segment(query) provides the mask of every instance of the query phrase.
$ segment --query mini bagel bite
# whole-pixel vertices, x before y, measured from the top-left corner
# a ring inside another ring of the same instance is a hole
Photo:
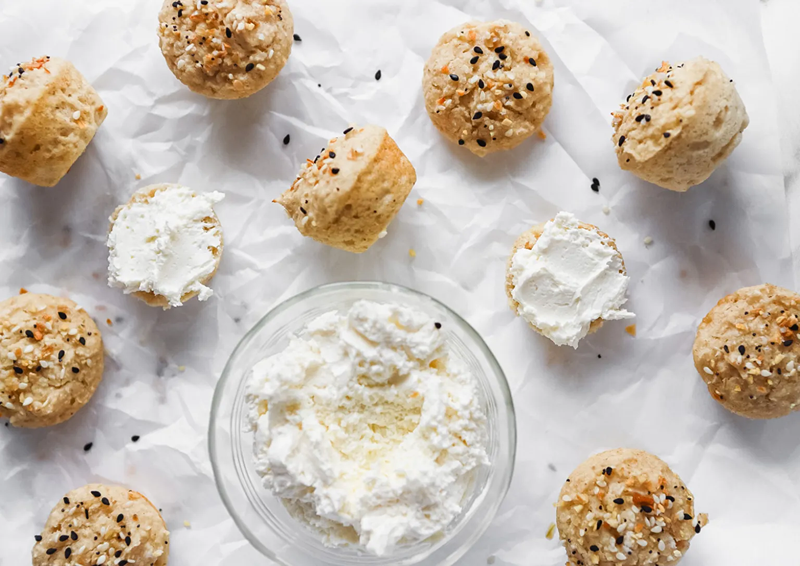
[[[465,147],[475,154],[482,157],[491,153],[516,147],[540,129],[552,105],[553,69],[550,59],[538,39],[518,23],[504,20],[487,22],[469,22],[452,29],[440,38],[425,66],[423,78],[423,92],[427,111],[436,128],[449,140]]]
[[[623,309],[629,282],[623,258],[614,240],[595,226],[578,221],[572,213],[560,212],[554,219],[534,226],[517,239],[507,262],[506,291],[512,311],[525,320],[536,331],[560,346],[567,345],[577,348],[581,339],[601,328],[604,321],[634,318],[634,314]]]
[[[692,539],[708,522],[708,516],[696,512],[694,497],[678,475],[661,459],[645,451],[630,449],[615,449],[592,456],[574,470],[561,490],[556,507],[556,522],[560,538],[567,552],[568,566],[664,566],[678,563],[688,550]]]
[[[214,99],[238,99],[250,96],[262,89],[274,80],[285,65],[290,55],[293,41],[293,17],[285,0],[209,0],[202,2],[165,0],[159,15],[159,42],[162,53],[172,73],[192,91]]]
[[[103,341],[97,326],[88,314],[69,299],[43,294],[25,293],[0,302],[0,415],[8,418],[13,427],[38,428],[59,424],[69,419],[91,399],[103,377],[104,365]]]
[[[169,554],[169,532],[157,508],[143,494],[122,487],[99,484],[90,484],[69,492],[53,507],[41,534],[36,536],[36,542],[32,550],[32,566],[125,565],[167,566]]]
[[[43,56],[15,66],[9,74],[3,76],[0,85],[0,171],[39,186],[52,187],[60,181],[84,152],[108,114],[107,108],[94,88],[69,61],[55,57]]]
[[[716,401],[735,414],[753,419],[769,419],[782,417],[800,409],[800,376],[797,371],[800,366],[800,295],[790,290],[768,284],[764,284],[741,289],[721,299],[704,318],[699,325],[693,348],[693,356],[696,369],[706,384],[710,394]]]
[[[275,201],[283,206],[301,234],[329,246],[356,253],[364,253],[379,239],[385,236],[389,225],[401,208],[416,181],[416,170],[384,128],[372,125],[347,128],[342,136],[330,140],[329,145],[313,160],[308,160],[302,167],[294,184]]]
[[[640,87],[630,95],[614,115],[612,137],[620,167],[647,181],[667,189],[682,192],[707,180],[741,142],[743,132],[749,124],[748,114],[733,82],[716,62],[699,57],[673,66],[665,62],[655,73],[645,78]]]

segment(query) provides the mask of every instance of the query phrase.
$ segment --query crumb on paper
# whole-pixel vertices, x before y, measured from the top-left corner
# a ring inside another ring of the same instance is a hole
[[[107,318],[106,322],[109,327],[113,326],[113,323],[111,319],[109,318]]]
[[[184,523],[183,523],[186,528],[191,528],[191,525],[190,521],[186,520],[185,519]]]
[[[625,331],[630,335],[634,337],[636,336],[636,324],[631,324],[633,325],[626,326]]]
[[[19,294],[22,295],[27,294],[28,292],[28,290],[26,288],[22,287],[19,290]]]
[[[177,367],[180,372],[184,372],[186,370],[186,366],[182,365],[181,365]]]
[[[609,215],[611,211],[611,210],[608,206],[604,206],[602,209],[602,211],[605,215]]]
[[[652,244],[653,242],[653,238],[649,236],[646,236],[643,241],[645,246],[648,246]]]
[[[496,559],[497,558],[493,555],[489,555],[491,556],[487,557],[487,564],[491,565],[495,563]]]
[[[417,205],[420,206],[422,206],[424,202],[424,199],[420,198],[417,201]]]
[[[135,176],[136,181],[137,180],[141,180],[142,177],[141,174],[137,173]]]
[[[545,536],[547,540],[551,540],[553,539],[556,526],[554,523],[551,523],[547,531]]]
[[[415,258],[416,256],[416,251],[412,248],[413,249],[409,249],[409,255],[411,258]]]
[[[542,140],[546,140],[547,136],[547,134],[541,129],[540,128],[537,132],[537,136]]]

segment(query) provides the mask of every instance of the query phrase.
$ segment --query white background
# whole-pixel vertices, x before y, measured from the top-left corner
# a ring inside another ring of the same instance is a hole
[[[171,75],[159,52],[155,30],[159,0],[1,0],[0,61],[8,65],[47,53],[71,59],[99,91],[111,113],[88,150],[58,187],[43,190],[0,175],[0,297],[12,296],[21,288],[71,296],[98,320],[107,348],[105,379],[91,403],[66,424],[43,430],[0,429],[0,565],[23,566],[52,505],[68,490],[93,481],[122,484],[145,493],[162,511],[172,532],[170,564],[268,565],[242,538],[217,496],[208,458],[206,432],[213,387],[237,340],[276,303],[315,285],[331,281],[376,279],[403,284],[438,297],[466,317],[486,339],[505,370],[515,396],[519,437],[517,468],[511,490],[494,523],[460,564],[480,566],[492,555],[498,565],[555,566],[566,560],[559,543],[543,536],[554,519],[553,502],[566,475],[589,454],[621,445],[647,449],[667,460],[695,492],[699,510],[710,513],[711,524],[694,540],[686,566],[794,565],[799,562],[790,545],[800,532],[800,418],[796,415],[774,422],[749,422],[726,413],[708,395],[691,362],[691,346],[697,322],[720,297],[740,287],[767,281],[792,288],[800,270],[792,265],[790,234],[800,243],[797,190],[786,200],[783,174],[795,188],[800,135],[796,0],[546,0],[541,6],[532,0],[293,0],[296,32],[302,37],[280,77],[263,92],[239,102],[208,101],[188,91]],[[545,124],[547,141],[533,139],[511,152],[482,160],[442,140],[426,116],[419,88],[424,60],[443,31],[470,18],[506,17],[528,24],[543,40],[556,66],[555,105]],[[697,55],[717,59],[736,82],[753,121],[735,155],[708,182],[684,195],[643,184],[617,168],[610,136],[610,112],[662,59],[679,60]],[[516,320],[504,302],[504,262],[517,234],[565,208],[616,238],[632,277],[630,308],[638,314],[636,339],[624,333],[624,323],[612,323],[574,350],[555,347]],[[105,285],[107,216],[137,188],[156,182],[179,182],[200,190],[222,190],[228,197],[217,207],[227,238],[213,299],[168,312],[153,309]],[[272,199],[290,185],[300,164],[351,122],[385,125],[417,168],[419,182],[384,240],[359,257],[302,238]],[[600,194],[590,191],[592,176],[600,179]]]

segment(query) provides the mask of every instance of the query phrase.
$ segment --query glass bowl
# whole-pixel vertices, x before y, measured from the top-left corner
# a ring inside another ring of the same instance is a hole
[[[470,548],[492,521],[507,491],[513,472],[516,443],[516,429],[513,403],[506,379],[497,361],[478,333],[465,321],[443,304],[428,296],[400,286],[374,282],[354,282],[324,285],[299,294],[276,307],[257,323],[238,345],[228,362],[216,388],[211,411],[209,437],[210,457],[221,498],[238,527],[256,549],[279,564],[290,566],[421,565],[452,565]],[[477,470],[473,478],[473,489],[466,494],[462,512],[451,523],[442,535],[410,546],[401,547],[389,556],[377,557],[351,548],[325,547],[317,534],[290,516],[280,500],[264,487],[254,467],[252,432],[248,431],[245,390],[251,369],[257,362],[282,350],[287,345],[289,336],[298,332],[309,322],[326,312],[345,309],[361,299],[377,302],[400,304],[426,313],[442,323],[448,345],[463,359],[477,379],[481,405],[487,416],[488,436],[487,452],[490,464]]]

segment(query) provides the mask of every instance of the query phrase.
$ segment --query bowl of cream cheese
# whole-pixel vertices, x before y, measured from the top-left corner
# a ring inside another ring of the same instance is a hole
[[[476,331],[449,308],[427,295],[399,286],[371,281],[323,285],[289,299],[272,310],[243,338],[231,357],[215,390],[208,443],[218,491],[238,527],[255,548],[276,562],[290,566],[405,565],[453,565],[489,526],[506,493],[513,473],[516,439],[514,408],[506,379],[494,356]]]

